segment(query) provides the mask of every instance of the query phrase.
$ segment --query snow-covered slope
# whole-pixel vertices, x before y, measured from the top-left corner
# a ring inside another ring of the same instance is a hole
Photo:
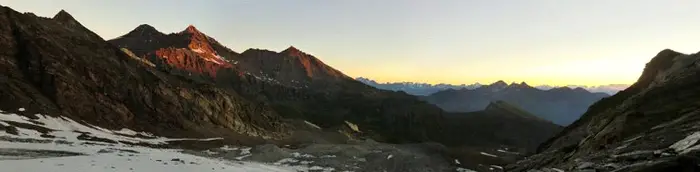
[[[183,153],[176,149],[158,149],[143,147],[135,147],[109,144],[103,145],[71,144],[39,143],[0,141],[0,165],[1,171],[14,172],[43,172],[50,171],[54,172],[103,171],[122,171],[126,172],[139,171],[158,171],[162,170],[172,172],[215,171],[254,172],[285,172],[294,170],[286,168],[251,162],[236,162],[207,158]]]
[[[230,171],[253,172],[276,172],[308,170],[300,167],[285,167],[253,162],[235,161],[194,155],[186,153],[179,149],[162,149],[135,145],[135,143],[151,145],[151,146],[164,145],[169,141],[187,140],[204,141],[216,140],[220,138],[202,139],[176,139],[154,136],[150,133],[138,132],[127,129],[115,131],[81,123],[64,117],[53,117],[42,115],[36,115],[34,119],[10,113],[0,112],[0,171],[7,172],[43,172],[47,171],[58,172],[95,171],[170,171],[174,172],[185,171]]]
[[[66,118],[43,115],[24,116],[0,111],[0,172],[71,172],[114,171],[123,172],[146,171],[188,172],[201,171],[258,172],[297,172],[374,171],[432,171],[473,171],[463,168],[456,168],[433,152],[424,152],[430,145],[398,145],[382,144],[371,141],[358,141],[354,144],[315,144],[300,148],[281,148],[274,145],[261,145],[253,147],[227,146],[203,150],[191,150],[168,148],[173,141],[185,140],[207,142],[221,138],[197,139],[160,137],[146,132],[139,132],[128,129],[111,130]],[[487,171],[502,171],[493,167]],[[25,109],[19,109],[23,114]]]

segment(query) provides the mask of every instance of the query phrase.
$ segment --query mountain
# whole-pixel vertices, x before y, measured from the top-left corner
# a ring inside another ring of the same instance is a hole
[[[533,150],[541,143],[563,129],[563,127],[529,113],[504,101],[495,101],[489,103],[484,110],[472,112],[465,114],[454,114],[447,117],[453,124],[447,126],[454,127],[446,131],[457,132],[462,132],[461,137],[480,138],[472,140],[472,145],[487,146],[493,142],[483,142],[488,140],[495,139],[499,140],[499,143],[510,145],[516,145],[521,148],[526,148]],[[489,128],[491,132],[480,132],[484,128]],[[475,121],[473,122],[463,122],[465,121]],[[541,133],[539,134],[530,134],[532,133]]]
[[[555,88],[548,90],[543,90],[530,86],[526,83],[514,83],[508,84],[502,81],[499,81],[492,84],[483,86],[475,89],[450,89],[437,92],[428,96],[423,97],[423,99],[438,106],[447,111],[454,112],[468,112],[482,110],[492,101],[501,100],[512,104],[540,117],[554,122],[559,125],[567,125],[579,118],[593,103],[609,95],[602,93],[593,93],[581,88],[572,89],[567,87]]]
[[[635,84],[615,95],[596,102],[579,120],[568,126],[561,132],[540,146],[537,154],[508,167],[508,171],[546,170],[557,169],[568,171],[586,170],[593,171],[698,171],[698,141],[700,133],[697,128],[699,120],[700,108],[697,103],[700,98],[700,78],[699,54],[683,54],[667,49],[660,52],[647,63],[643,72]]]
[[[169,69],[175,69],[183,75],[191,75],[208,77],[216,77],[219,71],[223,69],[232,68],[232,64],[228,63],[228,57],[222,56],[224,54],[234,56],[238,54],[226,49],[220,52],[214,49],[216,41],[199,31],[198,29],[191,25],[186,28],[181,32],[168,34],[163,34],[150,25],[144,24],[139,26],[132,31],[116,39],[110,40],[110,42],[118,47],[129,50],[135,55],[156,64],[168,64],[159,66],[175,66]]]
[[[189,26],[181,32],[165,34],[148,25],[141,25],[125,35],[107,42],[83,26],[63,10],[54,18],[38,17],[30,13],[22,14],[4,6],[0,10],[0,67],[0,128],[3,136],[2,145],[15,146],[12,151],[32,152],[21,148],[45,144],[40,148],[87,147],[97,157],[106,152],[122,151],[123,146],[147,147],[146,152],[167,151],[149,149],[168,148],[186,149],[183,154],[206,154],[201,150],[214,147],[256,145],[266,153],[275,154],[274,158],[256,157],[242,151],[221,158],[237,162],[243,159],[276,163],[290,157],[299,158],[299,152],[289,151],[303,149],[309,152],[334,152],[334,148],[344,145],[353,156],[360,153],[371,162],[363,171],[381,171],[392,168],[396,171],[407,171],[390,166],[416,155],[424,155],[422,168],[433,167],[454,171],[455,164],[446,151],[450,149],[480,147],[473,152],[492,151],[504,147],[533,151],[533,142],[543,142],[542,138],[555,133],[559,127],[500,104],[474,115],[447,112],[414,96],[399,92],[380,90],[361,83],[324,64],[317,58],[292,47],[281,52],[249,50],[239,54],[225,47],[193,26]],[[374,152],[378,146],[395,152],[397,157],[392,159],[393,154]],[[488,122],[498,122],[511,127],[492,125],[473,127]],[[515,130],[523,138],[509,139]],[[463,137],[466,128],[475,137]],[[87,156],[85,152],[73,152],[69,155]],[[304,86],[294,85],[293,81],[305,81]],[[176,137],[193,138],[189,139],[165,139]],[[180,162],[174,156],[170,163]],[[277,154],[288,150],[287,155]],[[354,160],[358,157],[345,156]]]
[[[133,58],[85,28],[65,11],[61,11],[53,18],[37,17],[31,14],[23,14],[2,6],[0,13],[0,34],[2,38],[0,58],[1,77],[0,88],[0,108],[21,115],[31,115],[37,113],[66,117],[78,121],[82,121],[110,129],[118,129],[123,127],[150,132],[164,136],[195,137],[222,137],[232,141],[246,139],[237,135],[275,137],[287,134],[287,124],[271,108],[249,100],[234,93],[205,82],[196,82],[164,72]],[[132,49],[141,54],[143,49]],[[17,111],[20,107],[27,111]]]
[[[409,94],[413,95],[422,96],[426,96],[436,92],[448,89],[463,89],[461,88],[472,89],[477,88],[481,86],[481,84],[477,83],[469,85],[461,84],[463,85],[441,84],[430,84],[424,83],[404,82],[382,83],[377,83],[376,81],[366,78],[362,77],[358,77],[356,80],[379,89],[397,91],[403,91]]]
[[[279,53],[265,50],[251,49],[234,56],[225,57],[226,61],[216,62],[208,60],[224,51],[233,55],[232,50],[218,51],[212,43],[214,39],[200,32],[192,25],[181,32],[168,34],[159,34],[156,29],[143,24],[125,35],[109,41],[117,47],[129,49],[137,56],[144,57],[156,64],[156,68],[173,75],[199,82],[212,84],[219,88],[227,90],[263,106],[268,107],[282,118],[308,121],[324,128],[332,128],[346,125],[346,120],[359,125],[367,136],[381,141],[400,142],[412,142],[440,137],[439,126],[442,112],[436,107],[419,101],[414,97],[395,93],[381,92],[351,79],[340,72],[326,65],[315,57],[292,47]],[[417,119],[424,119],[415,125],[403,127],[387,127],[395,123],[410,122]],[[158,53],[172,51],[183,52],[172,54]],[[217,69],[216,73],[203,71],[212,71],[207,69]]]
[[[242,70],[259,77],[267,78],[285,85],[300,86],[306,86],[313,85],[328,86],[325,84],[346,81],[350,78],[341,72],[327,65],[314,56],[301,51],[293,46],[290,47],[280,52],[274,52],[266,50],[256,49],[249,49],[243,52],[238,60],[238,65]]]
[[[219,72],[213,82],[222,87],[230,88],[242,96],[268,105],[283,118],[303,120],[314,124],[321,128],[335,131],[342,130],[350,123],[354,126],[349,135],[360,138],[370,138],[379,142],[398,143],[410,143],[432,141],[441,143],[449,147],[480,147],[480,150],[493,150],[505,145],[525,152],[534,150],[536,145],[561,129],[559,125],[530,118],[512,118],[522,112],[491,110],[473,113],[479,115],[470,115],[459,113],[448,113],[436,106],[422,101],[417,97],[405,93],[375,89],[355,80],[325,64],[319,59],[292,46],[280,52],[257,49],[249,49],[229,60],[233,66],[230,70],[239,75],[228,76],[225,72]],[[121,45],[119,40],[128,36],[123,36],[111,42],[120,47],[135,47],[139,49],[138,45],[125,44]],[[521,131],[516,139],[509,139],[513,130]],[[241,77],[240,82],[229,82],[228,77]],[[463,133],[467,128],[474,137],[464,137]],[[162,68],[179,67],[164,63]],[[305,140],[292,139],[292,143],[296,144]],[[493,124],[502,124],[484,126],[489,120]],[[504,134],[493,135],[494,130]],[[305,138],[309,136],[293,135],[299,138]],[[460,116],[470,116],[465,119]],[[510,126],[503,128],[503,124]]]
[[[395,82],[379,83],[371,79],[363,77],[358,77],[355,79],[373,87],[386,90],[399,91],[403,91],[409,94],[420,96],[425,96],[441,91],[449,89],[453,89],[457,90],[462,89],[475,89],[484,85],[480,84],[481,83],[455,85],[451,84],[430,84],[426,83],[404,82]],[[607,85],[592,86],[578,85],[556,86],[545,85],[533,86],[538,89],[547,90],[562,87],[568,87],[574,89],[579,87],[587,90],[593,93],[604,93],[612,95],[630,86],[626,84],[611,84]]]
[[[578,88],[582,88],[594,93],[605,93],[611,95],[613,95],[620,91],[625,89],[629,87],[631,85],[625,84],[609,84],[607,85],[590,86],[582,85],[572,85],[562,86],[564,87],[568,87],[573,89]],[[554,86],[544,85],[538,85],[540,86],[535,86],[535,87],[540,89],[547,90],[554,88],[558,88]]]

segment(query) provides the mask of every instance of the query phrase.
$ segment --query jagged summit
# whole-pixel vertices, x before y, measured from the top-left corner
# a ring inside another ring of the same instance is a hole
[[[64,10],[61,10],[51,19],[61,24],[71,31],[74,31],[74,34],[83,35],[89,37],[97,38],[98,36],[101,40],[102,39],[100,36],[85,27],[79,22],[70,14]]]
[[[673,71],[667,71],[675,65],[673,64],[687,62],[684,60],[675,60],[680,56],[688,56],[684,54],[670,49],[665,49],[661,51],[647,63],[641,75],[636,83],[631,86],[632,88],[637,89],[643,89],[652,86],[657,78],[663,78],[663,76],[659,77],[659,75],[672,72]],[[678,67],[674,69],[680,69],[685,67],[678,66]]]
[[[174,67],[178,70],[186,72],[196,74],[200,76],[215,78],[219,70],[226,68],[230,68],[231,64],[227,63],[226,58],[231,58],[238,54],[218,44],[218,50],[214,49],[213,39],[199,32],[193,25],[189,25],[184,31],[175,33],[165,34],[159,31],[153,26],[146,24],[141,24],[130,32],[123,36],[110,40],[111,43],[121,48],[127,48],[133,52],[136,56],[149,58],[154,61],[162,61],[161,65],[165,65]]]
[[[186,33],[193,33],[191,34],[197,33],[201,33],[195,26],[190,24],[183,32]]]
[[[291,46],[281,52],[279,53],[284,54],[291,56],[297,56],[310,55],[300,50],[293,46]]]
[[[501,80],[499,80],[487,86],[489,87],[504,88],[508,86],[508,85],[505,81]]]
[[[137,30],[144,30],[159,31],[156,28],[148,24],[142,24],[138,26],[134,29]]]
[[[54,15],[53,19],[63,22],[66,21],[76,21],[74,17],[70,14],[64,10],[62,9],[55,15]]]
[[[300,52],[300,50],[293,46],[291,46],[286,49],[281,52]]]
[[[509,85],[507,86],[510,88],[534,88],[530,86],[527,83],[523,82],[519,83],[513,82]]]
[[[142,24],[138,26],[135,29],[128,33],[127,34],[127,35],[134,36],[146,36],[159,35],[163,35],[163,33],[159,31],[154,27],[150,25],[146,24]]]

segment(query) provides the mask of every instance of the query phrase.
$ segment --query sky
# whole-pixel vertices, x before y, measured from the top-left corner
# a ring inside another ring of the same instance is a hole
[[[113,39],[130,31],[141,24],[150,24],[165,33],[179,32],[191,24],[238,53],[252,47],[280,51],[292,45],[319,58],[326,63],[352,77],[367,77],[382,82],[402,81],[451,84],[490,83],[500,80],[508,82],[526,82],[530,84],[571,85],[631,84],[637,80],[647,62],[660,51],[667,48],[684,53],[700,52],[700,15],[697,11],[700,1],[694,0],[426,0],[295,0],[35,0],[0,0],[0,4],[22,12],[32,12],[40,16],[52,16],[63,8],[85,26],[106,39]]]

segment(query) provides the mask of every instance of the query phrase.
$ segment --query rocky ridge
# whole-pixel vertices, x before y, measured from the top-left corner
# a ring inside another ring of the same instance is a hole
[[[449,112],[469,112],[482,110],[487,107],[490,102],[495,101],[503,101],[521,108],[528,112],[555,123],[559,125],[567,125],[573,122],[577,119],[587,110],[590,105],[603,98],[610,96],[604,93],[592,93],[582,88],[573,88],[563,87],[546,90],[542,90],[531,86],[524,82],[508,84],[502,81],[500,81],[487,85],[474,89],[449,89],[437,92],[428,96],[422,97],[422,99],[436,105]]]
[[[696,86],[700,84],[699,65],[700,55],[696,54],[685,55],[668,49],[660,52],[647,64],[642,74],[636,83],[629,88],[611,97],[602,100],[594,104],[580,119],[540,146],[539,153],[508,167],[509,171],[545,170],[558,169],[569,171],[698,171],[698,143],[700,130],[697,126],[700,110],[696,103],[700,93]]]

